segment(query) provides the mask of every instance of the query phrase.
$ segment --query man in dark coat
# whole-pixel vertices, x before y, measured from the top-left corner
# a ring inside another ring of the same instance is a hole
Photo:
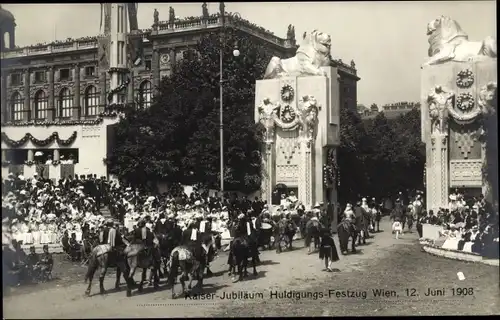
[[[203,257],[203,250],[201,246],[201,235],[196,226],[196,222],[191,220],[188,224],[188,228],[183,232],[182,237],[182,244],[188,248],[192,253],[194,257],[197,261],[201,261]]]
[[[359,200],[354,207],[354,212],[356,220],[355,224],[359,232],[364,231],[367,229],[364,227],[365,223],[365,217],[364,210],[361,206],[361,202]],[[361,236],[358,236],[358,245],[362,244],[361,243]],[[363,244],[366,244],[366,234],[363,238]]]

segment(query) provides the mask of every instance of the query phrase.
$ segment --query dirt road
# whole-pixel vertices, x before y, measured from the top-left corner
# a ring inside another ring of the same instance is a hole
[[[124,289],[120,292],[111,292],[103,296],[97,295],[84,297],[85,284],[82,282],[65,287],[59,287],[23,294],[4,297],[4,318],[53,318],[138,317],[206,317],[211,315],[248,316],[295,315],[298,309],[302,315],[316,314],[321,310],[320,314],[330,315],[332,311],[324,307],[314,307],[314,311],[303,308],[298,301],[289,299],[269,300],[271,291],[296,290],[307,291],[320,289],[313,287],[325,282],[335,286],[337,278],[342,277],[344,285],[351,279],[353,286],[344,289],[354,288],[361,274],[370,274],[380,261],[388,260],[402,248],[413,247],[417,238],[416,234],[408,234],[398,240],[394,240],[389,230],[389,223],[383,221],[382,225],[386,231],[375,235],[375,239],[370,239],[368,245],[360,247],[361,253],[341,257],[340,261],[334,266],[341,271],[337,273],[327,273],[322,271],[323,265],[316,254],[308,255],[305,249],[277,254],[273,251],[266,251],[261,254],[262,265],[258,266],[259,277],[234,284],[226,272],[226,256],[222,256],[212,264],[215,276],[206,280],[204,290],[205,295],[215,299],[195,300],[182,298],[174,300],[170,299],[170,291],[163,286],[158,292],[148,288],[141,294],[136,294],[130,298],[126,298]],[[422,264],[426,264],[426,259],[437,258],[418,252]],[[111,276],[105,283],[106,288],[112,288],[113,280]],[[93,289],[96,294],[98,289],[96,283]],[[236,299],[219,299],[228,296]],[[252,300],[251,293],[257,294]],[[387,282],[378,286],[388,286]],[[246,297],[240,293],[247,293]],[[356,304],[347,303],[352,306]]]

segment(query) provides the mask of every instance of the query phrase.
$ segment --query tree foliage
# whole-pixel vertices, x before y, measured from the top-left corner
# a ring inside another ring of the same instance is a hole
[[[357,113],[346,109],[341,109],[341,144],[339,150],[339,162],[341,181],[339,192],[339,197],[345,201],[355,201],[362,195],[369,195],[377,197],[386,196],[405,189],[421,189],[423,185],[423,170],[425,163],[425,151],[420,134],[420,111],[415,109],[395,119],[387,119],[383,113],[378,113],[375,118],[363,123]]]
[[[219,34],[210,34],[203,36],[195,48],[184,51],[184,58],[177,62],[171,76],[162,79],[157,96],[149,109],[133,111],[117,125],[117,144],[110,159],[112,172],[130,181],[139,182],[145,179],[171,183],[194,184],[200,183],[207,187],[219,188],[220,161],[219,112],[220,100],[219,65],[220,49],[223,53],[223,76],[225,80],[223,90],[224,154],[224,175],[225,189],[246,191],[258,189],[260,182],[261,165],[260,152],[262,132],[254,122],[255,81],[261,78],[272,53],[244,33],[235,31],[225,35],[225,43],[221,42]],[[238,44],[241,56],[233,57],[234,42]],[[140,127],[149,127],[150,135],[141,133]]]

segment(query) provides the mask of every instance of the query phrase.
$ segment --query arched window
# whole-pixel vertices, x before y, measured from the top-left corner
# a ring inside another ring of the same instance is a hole
[[[47,118],[48,100],[47,94],[43,90],[39,90],[35,95],[34,104],[34,114],[35,120],[44,120]]]
[[[21,121],[23,120],[24,110],[24,102],[22,98],[20,93],[16,92],[11,96],[11,120],[14,121]]]
[[[68,88],[64,88],[60,91],[59,95],[58,104],[58,117],[61,118],[70,118],[72,114],[73,101],[73,97],[70,90]]]
[[[141,107],[145,108],[149,108],[151,106],[152,100],[152,93],[153,95],[152,89],[152,85],[150,81],[144,81],[140,86]]]
[[[86,115],[89,116],[97,116],[99,112],[99,96],[97,90],[95,86],[90,86],[86,89],[85,94],[85,101]]]
[[[4,38],[4,48],[7,49],[11,49],[10,38],[10,33],[8,32],[4,32],[3,36]]]

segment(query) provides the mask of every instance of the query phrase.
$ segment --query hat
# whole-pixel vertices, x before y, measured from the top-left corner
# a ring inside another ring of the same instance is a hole
[[[199,200],[195,201],[194,206],[201,206],[201,202],[202,201]]]
[[[239,219],[243,219],[245,216],[242,212],[240,215],[239,214],[237,218]]]
[[[367,198],[362,198],[362,201],[365,202],[367,201]]]
[[[449,199],[452,201],[456,201],[457,198],[456,195],[452,194],[449,196]]]
[[[129,191],[133,190],[132,189],[131,187],[128,187],[124,190]]]
[[[26,178],[22,175],[19,175],[18,178],[19,180],[24,181],[25,179]]]
[[[317,201],[313,208],[320,208],[320,205]]]
[[[38,174],[39,173],[35,172],[34,171],[33,176],[38,176]]]

